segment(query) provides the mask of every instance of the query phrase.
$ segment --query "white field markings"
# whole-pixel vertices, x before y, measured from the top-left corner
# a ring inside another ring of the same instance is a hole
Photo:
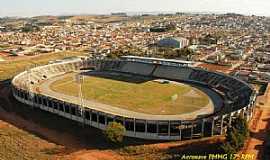
[[[179,96],[183,98],[182,96],[187,97],[189,97],[193,99],[192,102],[196,101],[197,99],[202,97],[201,92],[200,90],[196,89],[181,83],[171,81],[171,84],[181,86],[185,86],[189,88],[184,92],[182,91],[172,95],[173,96],[167,96],[171,98],[171,102],[175,102],[179,97]],[[104,94],[99,97],[100,98],[104,96],[109,95],[113,93],[116,93],[124,95],[130,95],[130,92],[126,90],[121,89],[123,90],[115,89],[113,86],[110,90],[111,93],[108,92]],[[72,85],[76,83],[75,78],[76,75],[66,75],[66,76],[62,78],[73,77],[73,79],[53,86],[56,88],[71,84]],[[84,86],[91,81],[91,77],[85,77],[85,80],[83,86]],[[98,86],[98,88],[104,90],[109,90],[104,86]],[[140,98],[142,101],[146,98],[143,96],[141,97],[135,97],[139,100]],[[210,104],[210,103],[208,99],[208,104],[206,104],[206,106]],[[95,87],[89,89],[93,90],[95,89]],[[78,95],[75,96],[78,97]],[[153,82],[155,81],[150,81]],[[51,86],[53,85],[52,83]],[[133,84],[136,85],[138,84]],[[94,98],[95,99],[98,97]],[[87,97],[86,99],[88,99]]]

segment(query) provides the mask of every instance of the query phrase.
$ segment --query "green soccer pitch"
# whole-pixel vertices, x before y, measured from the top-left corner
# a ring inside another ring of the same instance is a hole
[[[84,99],[90,100],[104,104],[137,112],[150,114],[157,115],[170,115],[183,114],[193,112],[208,106],[209,107],[213,107],[210,99],[208,95],[202,91],[194,87],[187,84],[179,83],[160,83],[156,81],[151,80],[140,83],[134,83],[106,78],[103,78],[95,76],[84,76],[84,81],[82,85],[82,91]],[[61,93],[72,96],[78,97],[79,85],[75,82],[75,78],[76,73],[67,73],[62,79],[54,81],[50,86],[53,91]]]

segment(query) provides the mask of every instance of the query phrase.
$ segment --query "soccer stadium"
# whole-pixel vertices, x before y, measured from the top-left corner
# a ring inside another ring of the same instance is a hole
[[[19,101],[30,106],[76,121],[80,123],[104,130],[109,123],[115,121],[121,123],[126,129],[126,136],[144,139],[155,140],[180,140],[193,139],[218,135],[223,135],[228,127],[236,117],[241,115],[248,120],[252,117],[256,95],[255,91],[246,83],[231,76],[198,68],[193,67],[192,62],[143,57],[125,56],[115,60],[105,60],[81,59],[65,61],[34,68],[19,74],[13,79],[12,83],[13,95]]]

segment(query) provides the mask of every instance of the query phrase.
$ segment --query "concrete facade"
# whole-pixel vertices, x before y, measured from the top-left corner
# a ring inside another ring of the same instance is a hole
[[[89,106],[86,108],[81,108],[79,104],[73,103],[68,103],[55,98],[46,96],[31,90],[30,88],[31,83],[39,83],[39,81],[45,80],[56,75],[62,74],[69,71],[76,70],[87,67],[94,67],[98,69],[106,69],[115,67],[114,69],[121,66],[121,62],[107,61],[90,61],[69,62],[50,65],[35,68],[30,72],[24,72],[15,77],[12,82],[13,89],[12,87],[14,97],[20,102],[63,117],[97,128],[104,130],[110,122],[115,121],[124,125],[127,131],[125,136],[145,139],[160,140],[180,140],[193,139],[217,135],[221,135],[225,133],[227,126],[231,125],[233,119],[238,116],[241,115],[248,120],[252,118],[254,108],[253,108],[256,98],[254,91],[250,96],[248,100],[248,104],[246,105],[225,106],[229,111],[208,116],[191,120],[185,120],[177,119],[175,120],[139,119],[135,117],[127,117],[116,114],[106,113],[106,112],[93,109]],[[244,87],[247,89],[251,89],[244,83],[233,78],[231,80],[243,85],[239,90]],[[209,72],[208,74],[214,78],[214,76],[220,76],[224,78],[225,75],[220,74],[216,75]],[[27,74],[35,74],[30,77],[40,77],[35,79],[33,78],[29,80]],[[196,83],[196,77],[195,79],[190,76],[190,81]],[[199,83],[211,86],[210,85],[210,81],[208,85],[201,81],[197,81]],[[200,70],[197,74],[202,74]],[[45,78],[44,73],[48,76]],[[162,77],[166,79],[170,77]],[[194,69],[188,68],[189,70]]]

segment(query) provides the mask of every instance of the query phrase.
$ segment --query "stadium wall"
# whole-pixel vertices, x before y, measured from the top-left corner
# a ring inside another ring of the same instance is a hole
[[[63,117],[97,128],[104,130],[110,122],[115,121],[123,124],[127,131],[125,136],[145,139],[160,140],[180,140],[193,139],[217,135],[221,135],[225,133],[227,127],[231,125],[233,119],[240,115],[241,115],[248,120],[253,116],[253,108],[256,98],[254,92],[247,84],[232,77],[223,74],[210,72],[199,69],[183,67],[175,67],[170,66],[165,67],[161,65],[155,67],[151,76],[158,78],[171,79],[169,74],[158,74],[166,69],[175,70],[168,73],[177,74],[181,76],[172,76],[174,80],[188,81],[205,85],[209,87],[223,88],[219,86],[217,86],[215,81],[224,81],[224,86],[222,87],[226,88],[227,82],[223,79],[229,78],[228,83],[229,85],[229,80],[243,85],[239,90],[239,92],[243,88],[253,92],[251,93],[247,99],[247,103],[242,103],[246,105],[234,107],[236,106],[225,105],[227,111],[223,113],[216,113],[212,115],[191,120],[165,120],[139,119],[135,117],[126,117],[121,115],[108,113],[101,110],[95,110],[88,106],[87,108],[83,108],[78,104],[74,104],[59,100],[53,97],[47,96],[32,90],[31,86],[46,80],[52,77],[83,68],[94,68],[97,70],[117,70],[121,71],[122,67],[127,64],[125,61],[113,60],[89,60],[85,61],[76,61],[53,64],[37,67],[19,74],[12,81],[12,89],[14,97],[20,102]],[[156,67],[163,67],[158,71]],[[214,76],[218,80],[213,80]],[[197,78],[195,74],[200,75]],[[208,75],[210,80],[207,79]],[[190,76],[186,76],[187,73]]]

